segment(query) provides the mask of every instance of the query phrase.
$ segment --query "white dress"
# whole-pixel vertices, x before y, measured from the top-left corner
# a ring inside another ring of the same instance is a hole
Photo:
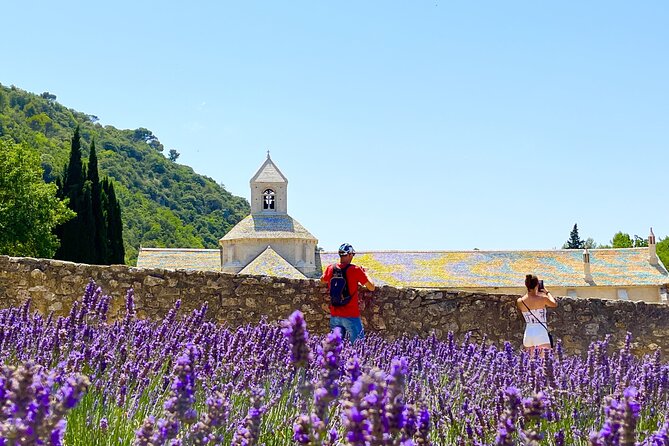
[[[524,334],[523,345],[526,347],[533,347],[545,344],[550,344],[550,340],[548,334],[546,322],[546,316],[547,312],[545,308],[535,310],[522,312],[526,323],[526,326]]]

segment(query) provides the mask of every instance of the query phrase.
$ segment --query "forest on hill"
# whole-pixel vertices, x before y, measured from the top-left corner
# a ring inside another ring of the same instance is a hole
[[[135,264],[139,246],[150,247],[171,247],[216,248],[221,237],[251,211],[246,199],[233,195],[211,178],[197,174],[190,167],[176,163],[173,155],[170,160],[163,155],[164,148],[157,137],[147,128],[119,129],[109,125],[101,126],[97,117],[69,109],[56,101],[56,96],[48,92],[37,95],[15,87],[0,85],[0,138],[8,138],[16,143],[24,144],[39,153],[45,181],[52,182],[61,175],[68,160],[71,140],[77,125],[80,129],[83,156],[87,158],[91,142],[95,139],[100,175],[111,178],[122,206],[123,236],[127,263]]]

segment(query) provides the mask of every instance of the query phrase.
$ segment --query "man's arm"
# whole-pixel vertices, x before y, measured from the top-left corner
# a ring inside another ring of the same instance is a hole
[[[359,274],[358,279],[358,283],[362,284],[363,287],[370,291],[374,291],[375,290],[375,286],[371,280],[368,277],[363,267],[358,267]]]
[[[328,273],[329,273],[331,269],[330,265],[328,265],[323,272],[323,273],[320,279],[322,283],[328,283],[330,278],[329,276],[328,278]]]

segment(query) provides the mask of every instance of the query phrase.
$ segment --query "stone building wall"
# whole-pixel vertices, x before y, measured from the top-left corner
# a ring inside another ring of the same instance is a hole
[[[182,312],[198,308],[206,301],[209,306],[208,317],[233,326],[256,322],[265,316],[270,322],[285,319],[295,308],[303,311],[311,332],[324,333],[328,330],[327,292],[324,285],[315,280],[296,280],[259,276],[239,276],[216,272],[143,269],[124,266],[95,266],[50,260],[0,256],[0,308],[22,304],[29,297],[33,308],[45,313],[52,311],[57,315],[66,315],[74,301],[80,298],[91,277],[112,299],[110,317],[123,317],[126,289],[134,287],[136,307],[140,317],[159,318],[164,316],[178,298],[182,300]],[[508,340],[517,348],[522,344],[523,320],[515,306],[516,295],[401,289],[384,286],[371,293],[364,292],[363,318],[367,332],[375,332],[392,339],[404,334],[426,336],[432,332],[442,339],[452,330],[458,338],[470,330],[474,339],[481,339],[485,333],[488,341],[498,343]],[[561,297],[558,309],[550,313],[549,324],[569,352],[584,353],[591,342],[611,333],[614,345],[622,345],[627,330],[634,334],[634,352],[642,354],[661,348],[669,351],[669,305]]]

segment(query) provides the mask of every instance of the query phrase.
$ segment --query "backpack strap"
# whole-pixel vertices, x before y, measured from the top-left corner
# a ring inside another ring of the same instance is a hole
[[[346,273],[348,269],[352,264],[350,263],[345,266],[342,268],[338,268],[336,264],[336,262],[333,266],[333,272],[335,267],[336,268],[340,269],[343,278],[345,282],[344,289],[345,290],[347,291],[349,296],[353,295],[350,290],[348,284],[348,279]]]
[[[333,272],[335,268],[336,268],[342,271],[342,273],[344,276],[346,272],[349,267],[353,265],[350,263],[342,268],[339,268],[337,265],[337,263],[333,263],[335,264],[332,264],[333,270]]]

